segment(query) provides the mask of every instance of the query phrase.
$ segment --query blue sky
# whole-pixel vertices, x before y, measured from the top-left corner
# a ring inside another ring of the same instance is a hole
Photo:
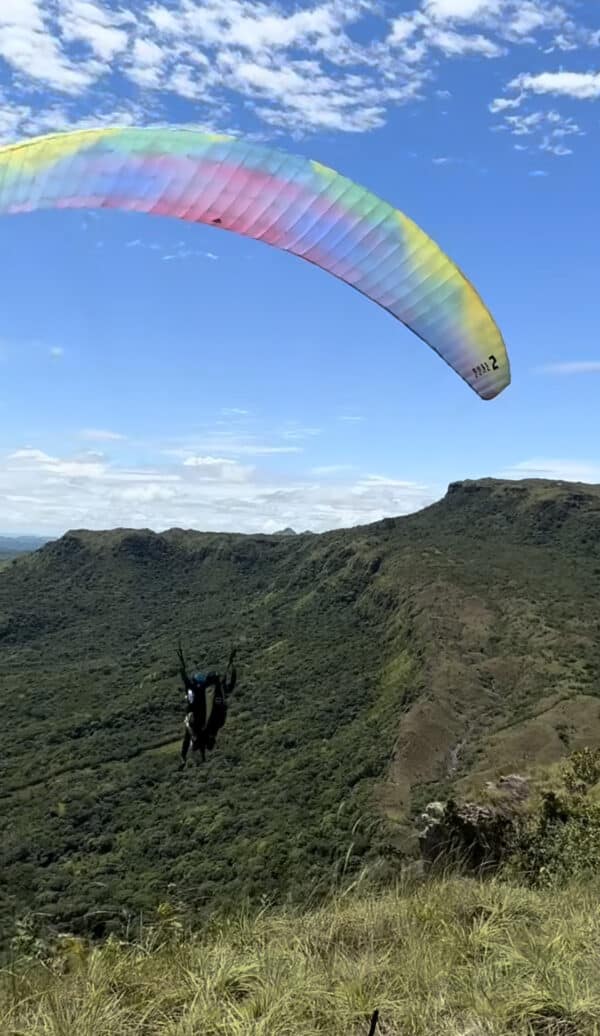
[[[600,4],[538,0],[342,0],[296,4],[225,0],[0,0],[0,138],[3,142],[83,125],[176,123],[242,134],[320,160],[372,189],[416,220],[472,278],[505,333],[514,382],[498,399],[485,404],[421,342],[383,311],[320,270],[280,252],[216,229],[121,213],[43,213],[2,219],[3,274],[0,285],[0,531],[57,534],[74,527],[146,526],[270,532],[287,525],[319,531],[412,511],[441,496],[452,479],[488,476],[540,476],[600,482],[598,415],[600,368],[599,230]]]

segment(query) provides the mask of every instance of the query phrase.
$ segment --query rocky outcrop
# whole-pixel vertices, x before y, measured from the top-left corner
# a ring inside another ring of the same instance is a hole
[[[497,869],[506,859],[516,844],[521,824],[521,806],[530,794],[526,778],[513,774],[488,783],[488,791],[497,795],[499,802],[483,805],[472,802],[457,804],[452,798],[446,802],[430,802],[420,817],[419,844],[423,861],[427,869],[452,866],[474,873],[488,872]]]

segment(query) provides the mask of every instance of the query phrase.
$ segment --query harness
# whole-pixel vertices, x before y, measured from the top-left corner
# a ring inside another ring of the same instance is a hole
[[[229,675],[232,669],[236,651],[232,649],[224,678],[218,672],[198,673],[188,677],[182,648],[180,642],[178,649],[182,678],[186,687],[187,708],[185,724],[191,736],[194,747],[200,747],[204,756],[204,747],[213,748],[217,734],[226,721],[227,711],[226,692],[228,688],[232,690],[235,683],[235,670],[233,670],[233,680]]]

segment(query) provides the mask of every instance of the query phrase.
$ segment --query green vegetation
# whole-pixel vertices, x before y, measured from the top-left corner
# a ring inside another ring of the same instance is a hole
[[[244,911],[192,933],[184,913],[164,905],[135,941],[125,944],[114,938],[95,948],[70,938],[51,954],[22,936],[20,962],[10,965],[0,974],[0,1007],[7,1036],[180,1036],[234,1036],[284,1034],[288,1036],[367,1036],[370,1013],[379,1008],[382,1036],[597,1036],[600,1031],[600,959],[594,949],[600,940],[598,887],[573,885],[558,892],[529,890],[497,881],[449,879],[409,885],[379,894],[358,889],[310,911]]]
[[[598,782],[600,778],[600,751],[585,749],[574,754],[561,769],[561,780],[553,787],[542,790],[539,804],[526,815],[524,826],[513,856],[507,869],[516,879],[542,887],[559,887],[574,879],[589,881],[597,873],[600,856],[600,806]]]
[[[488,803],[460,802],[450,799],[444,803],[433,803],[421,825],[421,850],[425,872],[432,876],[444,872],[499,876],[527,887],[557,889],[576,881],[583,883],[595,879],[600,855],[600,749],[576,751],[560,768],[551,769],[535,790],[525,778],[513,775],[488,790]]]
[[[318,898],[365,871],[381,881],[398,873],[399,863],[415,850],[414,817],[432,797],[473,795],[503,771],[544,772],[576,749],[600,744],[600,491],[566,484],[480,482],[454,485],[445,500],[416,515],[325,535],[243,537],[171,531],[160,536],[149,532],[72,533],[0,571],[1,859],[0,925],[5,946],[19,917],[34,916],[42,934],[63,931],[86,937],[121,936],[136,916],[150,917],[161,901],[182,899],[191,924],[205,924],[218,911],[266,901],[289,908]],[[174,650],[179,632],[203,665],[222,665],[233,640],[240,642],[240,686],[227,724],[207,765],[176,773],[183,709]]]

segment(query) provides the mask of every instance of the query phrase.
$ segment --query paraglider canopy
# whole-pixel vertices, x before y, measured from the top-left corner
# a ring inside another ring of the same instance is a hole
[[[305,259],[336,276],[390,312],[435,350],[483,399],[494,399],[510,382],[509,362],[501,332],[472,284],[432,240],[407,216],[359,185],[319,163],[238,138],[174,128],[115,128],[69,132],[30,140],[0,149],[0,216],[47,208],[110,208],[174,217],[230,230],[267,243]]]

